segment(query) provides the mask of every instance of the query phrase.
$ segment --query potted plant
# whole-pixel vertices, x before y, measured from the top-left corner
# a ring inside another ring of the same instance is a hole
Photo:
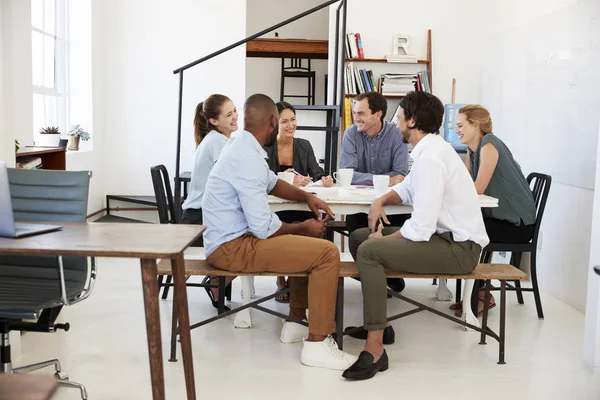
[[[88,141],[90,137],[89,133],[82,128],[79,124],[73,126],[69,132],[68,149],[75,151],[79,150],[79,144],[80,140]]]
[[[19,152],[18,151],[20,147],[19,141],[16,138],[15,141],[15,152]]]
[[[54,147],[58,146],[61,134],[58,127],[52,127],[51,126],[40,129],[39,134],[36,141],[37,146],[44,146]]]

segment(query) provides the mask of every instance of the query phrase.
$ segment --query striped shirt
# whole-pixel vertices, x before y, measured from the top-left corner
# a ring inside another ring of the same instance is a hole
[[[476,151],[470,152],[470,165],[472,180],[476,181],[480,165],[481,148],[490,142],[498,152],[498,162],[484,194],[499,199],[499,206],[495,208],[483,208],[484,217],[507,221],[517,225],[530,225],[535,223],[536,215],[536,208],[530,187],[519,165],[506,145],[495,135],[491,133],[484,135]]]

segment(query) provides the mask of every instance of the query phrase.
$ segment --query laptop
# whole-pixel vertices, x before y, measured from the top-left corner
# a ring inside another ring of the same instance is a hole
[[[22,223],[15,223],[14,219],[8,178],[7,165],[5,161],[0,161],[0,237],[16,238],[55,231],[62,229],[63,226]]]

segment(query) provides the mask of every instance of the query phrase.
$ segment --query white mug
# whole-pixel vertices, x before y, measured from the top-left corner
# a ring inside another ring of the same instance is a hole
[[[280,172],[277,174],[279,179],[281,179],[286,182],[292,185],[293,185],[294,181],[294,173],[290,172]]]
[[[373,182],[375,193],[377,196],[381,196],[387,193],[390,181],[390,176],[388,175],[374,175],[373,178]]]
[[[351,168],[342,168],[335,172],[334,171],[333,176],[336,180],[341,186],[351,186],[352,182],[353,174],[354,170]]]

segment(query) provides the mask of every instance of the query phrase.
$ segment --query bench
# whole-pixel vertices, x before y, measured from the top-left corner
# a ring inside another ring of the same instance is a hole
[[[486,337],[490,336],[499,342],[499,357],[498,364],[504,364],[506,301],[506,281],[524,280],[528,278],[526,274],[513,266],[505,264],[479,264],[471,273],[458,275],[438,274],[421,274],[401,272],[386,270],[386,277],[391,278],[418,279],[453,279],[482,280],[486,281],[484,307],[482,326],[477,326],[435,309],[388,289],[389,293],[393,296],[414,305],[414,309],[389,317],[388,321],[399,319],[423,311],[427,311],[461,325],[481,333],[480,344],[486,344]],[[219,277],[220,301],[224,301],[225,278],[229,276],[283,276],[283,274],[274,272],[252,273],[231,272],[215,268],[203,259],[186,259],[186,275],[192,276],[197,275]],[[343,333],[344,278],[360,278],[355,262],[342,260],[339,276],[336,313],[336,340],[341,349],[343,345]],[[302,286],[295,286],[284,289],[208,319],[192,325],[191,330],[251,307],[285,319],[306,325],[306,323],[292,319],[288,316],[263,307],[258,304],[269,300],[280,294],[295,290]],[[500,281],[500,310],[499,333],[492,331],[487,324],[490,289],[492,280]],[[170,260],[161,260],[158,264],[158,275],[172,275]],[[175,361],[175,345],[177,330],[174,317],[171,344],[171,356],[170,361]],[[286,273],[285,276],[302,277],[308,277],[308,273]]]

